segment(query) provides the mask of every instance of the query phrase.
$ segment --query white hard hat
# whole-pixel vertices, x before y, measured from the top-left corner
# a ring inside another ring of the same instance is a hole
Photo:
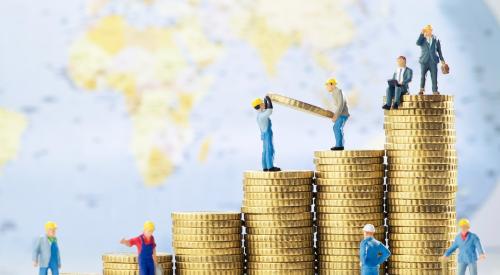
[[[370,232],[374,233],[375,232],[375,228],[374,225],[370,224],[366,224],[363,228],[363,231],[366,232]]]

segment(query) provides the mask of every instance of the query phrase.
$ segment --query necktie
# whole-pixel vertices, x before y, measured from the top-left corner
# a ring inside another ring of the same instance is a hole
[[[401,79],[402,69],[403,68],[399,69],[398,82],[401,83]]]

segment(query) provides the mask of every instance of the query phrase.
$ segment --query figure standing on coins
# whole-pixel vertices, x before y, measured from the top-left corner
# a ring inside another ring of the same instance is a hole
[[[272,124],[270,118],[273,110],[273,106],[270,97],[266,95],[264,99],[258,98],[252,101],[252,107],[258,111],[257,118],[257,122],[260,129],[261,135],[261,140],[263,141],[262,164],[263,171],[272,172],[277,171],[281,171],[281,169],[274,166],[274,154],[275,152],[273,142],[273,137]]]
[[[52,275],[58,275],[61,266],[60,253],[58,243],[56,236],[57,224],[51,221],[47,221],[45,225],[45,234],[37,239],[33,251],[33,263],[35,267],[39,267],[39,275],[47,275],[49,268]]]
[[[153,234],[155,227],[154,223],[150,221],[145,221],[143,229],[143,234],[137,237],[128,240],[123,238],[120,243],[129,247],[136,246],[138,250],[138,255],[139,275],[155,275],[155,267],[157,262],[156,247],[155,238],[154,240]]]
[[[421,55],[419,61],[421,68],[421,75],[420,88],[419,95],[423,95],[425,91],[426,73],[430,72],[431,79],[432,83],[432,91],[435,95],[439,94],[437,82],[437,77],[438,69],[437,65],[440,61],[444,67],[446,64],[443,57],[440,40],[433,34],[433,29],[431,25],[426,25],[423,29],[417,40],[416,44],[421,47]]]
[[[326,88],[328,92],[332,95],[333,103],[333,115],[332,119],[333,123],[333,130],[336,142],[334,147],[331,148],[331,150],[344,150],[344,133],[343,129],[345,124],[349,117],[349,112],[348,108],[347,101],[341,89],[337,87],[337,82],[335,78],[329,78],[325,83]]]

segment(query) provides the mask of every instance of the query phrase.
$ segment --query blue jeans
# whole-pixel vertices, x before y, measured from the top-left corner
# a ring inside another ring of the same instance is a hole
[[[437,80],[437,63],[431,62],[433,61],[429,61],[423,64],[421,62],[421,75],[420,88],[423,89],[425,88],[426,76],[426,75],[429,70],[430,74],[432,83],[432,89],[433,93],[438,91]]]
[[[467,268],[469,269],[469,274],[472,275],[477,275],[477,264],[476,262],[472,263],[460,263],[459,261],[458,266],[458,275],[463,275],[467,274],[465,273]]]
[[[261,134],[261,138],[263,142],[262,163],[263,170],[264,169],[269,169],[273,167],[274,157],[273,135],[272,131],[273,130],[269,129],[267,131]]]
[[[59,267],[57,265],[49,264],[49,266],[47,267],[40,267],[39,271],[39,275],[48,275],[48,271],[50,268],[52,275],[59,275]]]
[[[151,261],[139,263],[139,274],[142,275],[155,275],[155,265],[153,260],[151,260]]]
[[[363,266],[362,268],[361,266],[361,275],[378,275],[379,273],[379,266],[375,267],[367,267]]]
[[[394,103],[398,105],[400,104],[401,100],[401,96],[407,93],[407,92],[404,87],[390,86],[389,86],[386,91],[386,104],[387,106],[391,106],[391,104],[394,97]]]
[[[344,134],[343,129],[346,122],[348,118],[348,116],[344,115],[342,115],[338,117],[333,126],[333,130],[336,142],[335,148],[336,147],[343,147],[344,145]]]

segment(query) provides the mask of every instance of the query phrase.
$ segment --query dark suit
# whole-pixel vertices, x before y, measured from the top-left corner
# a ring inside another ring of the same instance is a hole
[[[394,103],[398,105],[399,105],[401,101],[401,95],[407,94],[409,90],[409,83],[411,82],[412,78],[412,71],[410,68],[406,67],[406,69],[403,74],[402,77],[402,81],[401,86],[397,86],[389,85],[389,86],[386,91],[386,104],[387,106],[391,106],[392,99],[394,98]],[[401,68],[398,68],[394,74],[393,75],[392,79],[395,80],[399,81],[399,73]]]
[[[436,37],[432,36],[431,44],[429,44],[427,40],[421,32],[416,44],[421,47],[421,55],[419,61],[421,65],[421,75],[420,88],[423,89],[425,88],[426,74],[429,70],[430,71],[432,83],[432,92],[438,92],[437,79],[437,65],[440,61],[444,61],[441,48],[440,40]]]

